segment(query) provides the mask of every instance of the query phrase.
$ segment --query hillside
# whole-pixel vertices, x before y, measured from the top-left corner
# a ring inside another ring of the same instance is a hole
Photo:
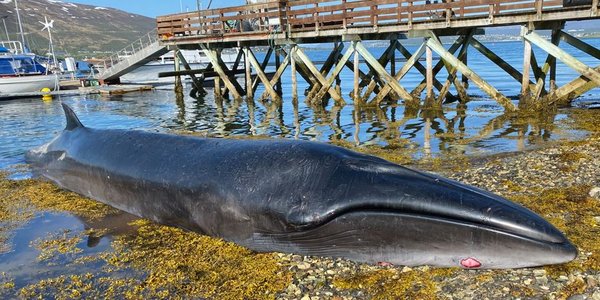
[[[78,57],[89,56],[103,57],[107,52],[120,50],[143,35],[155,28],[155,19],[114,9],[52,0],[19,0],[18,2],[27,42],[30,48],[40,55],[48,52],[48,35],[46,31],[40,32],[43,26],[39,22],[44,20],[45,15],[50,20],[54,20],[53,38],[57,55],[66,54]],[[17,19],[15,11],[15,4],[13,0],[0,0],[0,17],[7,16],[6,23],[12,40],[20,40],[16,35],[19,31],[17,27]],[[3,26],[0,21],[0,40],[6,40]]]

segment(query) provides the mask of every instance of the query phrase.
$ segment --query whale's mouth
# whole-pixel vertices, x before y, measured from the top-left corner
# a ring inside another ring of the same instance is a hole
[[[436,216],[377,209],[363,210],[349,211],[336,215],[325,223],[298,231],[273,233],[261,232],[253,237],[254,246],[258,245],[258,251],[270,251],[273,244],[295,253],[309,253],[313,255],[343,257],[370,263],[387,262],[399,265],[430,265],[468,268],[516,268],[565,263],[574,259],[577,255],[577,249],[565,238],[559,242],[533,238],[484,224],[473,223],[468,220],[453,219]]]
[[[412,210],[403,210],[373,206],[356,206],[344,209],[328,214],[328,217],[317,222],[310,223],[306,223],[300,226],[295,226],[296,231],[301,231],[310,230],[324,225],[346,215],[354,213],[377,214],[394,214],[425,218],[432,219],[475,227],[485,230],[495,231],[523,239],[527,239],[538,242],[554,244],[559,244],[570,243],[566,237],[552,225],[546,221],[540,218],[541,222],[535,223],[536,227],[513,223],[507,220],[500,220],[503,222],[497,222],[499,226],[494,223],[489,222],[476,222],[473,218],[461,217],[465,215],[453,214],[439,214],[428,212],[423,212]]]

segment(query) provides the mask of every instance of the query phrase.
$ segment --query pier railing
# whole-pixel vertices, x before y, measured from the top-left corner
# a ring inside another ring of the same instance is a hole
[[[414,24],[432,22],[446,22],[448,28],[453,20],[487,19],[491,25],[497,16],[526,15],[528,20],[542,19],[543,12],[563,8],[563,0],[429,0],[425,1],[397,0],[274,0],[262,3],[163,16],[157,19],[158,33],[163,40],[194,36],[215,37],[242,37],[237,40],[243,40],[244,35],[250,38],[256,35],[278,32],[299,33],[307,31],[334,30],[346,30],[353,28],[376,29],[380,26],[395,25],[406,25],[410,27]]]
[[[126,47],[114,53],[110,56],[104,61],[104,68],[105,70],[128,58],[132,55],[141,51],[144,49],[157,43],[158,39],[158,29],[154,29],[141,37]]]

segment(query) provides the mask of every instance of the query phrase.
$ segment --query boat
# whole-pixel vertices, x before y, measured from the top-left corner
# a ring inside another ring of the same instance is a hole
[[[46,68],[36,61],[33,56],[24,54],[15,54],[5,47],[0,47],[0,96],[5,96],[14,94],[35,93],[47,88],[53,91],[59,88],[59,83],[58,76],[54,74],[49,74]]]
[[[175,67],[175,55],[173,51],[171,51],[148,63],[122,76],[119,80],[123,83],[152,84],[156,85],[165,84],[174,84],[174,78],[159,78],[158,73],[173,71]],[[210,60],[202,51],[186,50],[181,50],[181,53],[192,69],[204,69],[210,64]],[[225,64],[229,67],[233,66],[239,54],[239,49],[233,48],[223,52],[221,58]],[[191,82],[191,78],[188,76],[184,76],[185,81]]]

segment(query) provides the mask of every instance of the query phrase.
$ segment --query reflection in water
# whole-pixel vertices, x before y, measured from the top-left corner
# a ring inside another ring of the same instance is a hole
[[[472,152],[486,151],[523,150],[529,145],[537,144],[552,139],[557,115],[564,119],[565,115],[554,112],[524,115],[512,114],[504,114],[501,109],[485,101],[447,106],[443,109],[429,109],[409,108],[399,105],[361,108],[349,105],[343,107],[334,105],[327,107],[302,105],[296,100],[292,99],[291,103],[264,100],[231,100],[223,98],[206,101],[202,98],[184,101],[176,99],[178,109],[176,123],[182,125],[188,130],[202,130],[213,136],[222,137],[232,135],[263,135],[284,138],[317,140],[321,141],[346,140],[358,145],[376,144],[381,146],[400,145],[416,148],[425,156],[432,156],[448,152],[455,154],[468,154]]]
[[[84,226],[85,231],[88,233],[87,238],[87,247],[92,248],[98,246],[102,238],[127,234],[132,236],[137,230],[136,228],[128,224],[140,218],[137,217],[122,211],[118,212],[99,218],[92,218],[94,219],[78,216],[76,216]]]
[[[417,157],[425,155],[437,156],[444,153],[459,154],[479,154],[520,150],[549,140],[578,138],[583,132],[570,129],[567,122],[560,122],[569,118],[570,110],[566,109],[553,113],[525,115],[506,115],[494,101],[473,101],[464,106],[446,105],[443,110],[425,110],[405,107],[401,104],[378,107],[357,107],[350,104],[343,106],[330,105],[313,107],[301,100],[285,99],[281,102],[263,101],[230,100],[225,98],[215,99],[209,89],[208,94],[192,98],[185,93],[177,95],[169,91],[123,95],[116,101],[108,101],[98,96],[66,97],[58,101],[44,103],[38,100],[0,101],[0,139],[13,142],[0,144],[0,169],[25,162],[23,156],[27,150],[50,140],[63,128],[64,117],[60,105],[61,101],[71,105],[79,115],[86,126],[105,129],[114,128],[169,132],[188,131],[200,132],[212,137],[241,136],[268,136],[277,138],[313,140],[324,142],[341,140],[357,145],[376,145],[388,147],[404,147],[412,149]]]

